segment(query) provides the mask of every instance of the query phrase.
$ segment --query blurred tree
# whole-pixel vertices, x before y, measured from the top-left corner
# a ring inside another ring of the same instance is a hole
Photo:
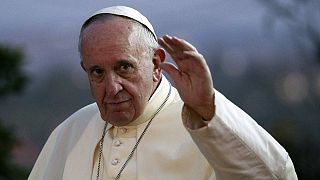
[[[313,62],[320,63],[320,0],[257,0],[265,7],[267,11],[265,18],[264,25],[267,29],[270,32],[275,29],[275,25],[282,25],[288,33],[296,47],[295,52],[300,54],[305,66],[299,66],[300,70],[307,74],[311,74],[312,66]],[[293,112],[290,119],[294,118],[295,121],[291,120],[283,121],[279,120],[273,124],[272,133],[275,138],[284,146],[289,153],[295,165],[295,168],[299,179],[306,179],[308,180],[319,179],[320,175],[319,166],[320,168],[320,159],[318,155],[320,149],[319,130],[314,127],[319,127],[319,114],[318,114],[320,105],[318,100],[319,96],[310,91],[308,101],[296,107],[297,113]],[[293,124],[293,122],[300,122],[297,124]]]
[[[20,69],[23,61],[23,54],[21,50],[22,49],[17,49],[8,47],[6,46],[0,45],[0,98],[2,98],[7,95],[12,93],[16,93],[21,91],[25,85],[27,81],[26,77]]]
[[[19,166],[13,162],[12,154],[11,154],[13,149],[17,144],[18,143],[17,139],[14,135],[13,130],[3,126],[0,120],[0,180],[22,180],[27,179],[28,175],[28,170]]]
[[[0,99],[2,99],[10,94],[21,92],[21,91],[25,86],[27,81],[27,77],[22,73],[21,67],[23,60],[23,54],[21,50],[0,45]],[[13,180],[26,179],[28,175],[28,171],[14,163],[12,155],[12,151],[14,147],[18,144],[18,138],[14,135],[14,131],[10,128],[5,127],[0,118],[0,180]]]
[[[276,21],[282,22],[287,27],[288,31],[294,39],[300,50],[304,50],[304,52],[311,52],[313,57],[320,63],[320,7],[320,0],[259,0],[257,1],[265,6],[268,12],[265,19],[265,23],[266,27],[272,28]]]
[[[313,134],[309,131],[300,127],[302,126],[297,125],[295,121],[291,120],[279,120],[278,123],[274,123],[270,133],[276,138],[279,143],[285,147],[289,154],[295,166],[295,169],[300,180],[315,180],[319,179],[320,175],[319,169],[320,165],[320,158],[318,158],[318,153],[320,150],[320,146],[319,142],[314,140]]]

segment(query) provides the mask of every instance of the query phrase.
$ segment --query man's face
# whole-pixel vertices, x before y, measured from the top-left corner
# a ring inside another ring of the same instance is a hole
[[[155,73],[152,57],[147,54],[145,50],[138,49],[136,44],[140,42],[130,34],[135,30],[135,26],[128,22],[128,20],[123,18],[115,18],[101,22],[95,22],[87,27],[83,32],[81,44],[82,65],[88,74],[91,90],[99,108],[102,119],[114,125],[119,126],[127,125],[141,115],[146,105],[156,86],[156,82],[154,77]]]

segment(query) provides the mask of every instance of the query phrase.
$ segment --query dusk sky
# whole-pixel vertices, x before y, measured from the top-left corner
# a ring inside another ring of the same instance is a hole
[[[176,35],[186,39],[196,46],[203,53],[212,51],[215,47],[211,47],[213,42],[216,47],[224,47],[232,52],[234,51],[246,53],[252,53],[252,48],[257,49],[257,43],[260,49],[264,49],[260,53],[271,54],[267,51],[274,51],[273,47],[274,39],[268,35],[262,30],[263,26],[262,20],[265,14],[264,8],[254,0],[244,0],[240,1],[232,0],[205,0],[189,1],[177,0],[149,1],[137,0],[131,1],[115,0],[111,1],[63,0],[52,1],[46,0],[26,0],[22,1],[16,0],[6,0],[1,2],[0,11],[0,42],[15,45],[24,48],[27,60],[26,69],[32,73],[46,69],[48,64],[64,64],[77,65],[79,60],[77,50],[77,40],[81,24],[85,18],[100,8],[113,5],[125,5],[133,7],[139,10],[150,19],[159,37],[165,34]]]

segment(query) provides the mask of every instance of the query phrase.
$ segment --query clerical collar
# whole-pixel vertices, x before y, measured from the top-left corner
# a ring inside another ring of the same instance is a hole
[[[143,123],[149,120],[150,120],[151,116],[155,113],[161,104],[162,104],[169,92],[171,84],[169,82],[163,74],[161,80],[161,81],[157,88],[149,100],[143,112],[137,119],[127,125],[130,126],[135,126]]]
[[[155,95],[156,97],[157,95],[160,91],[162,88],[164,83],[162,83],[163,79],[164,79],[166,78],[162,75],[160,82],[157,87],[155,91],[153,93],[149,99],[150,102],[153,98],[154,100]]]

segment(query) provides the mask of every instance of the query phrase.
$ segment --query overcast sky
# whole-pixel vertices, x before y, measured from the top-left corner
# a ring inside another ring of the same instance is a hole
[[[80,27],[85,19],[99,9],[113,5],[124,5],[134,7],[148,17],[153,25],[158,36],[166,34],[175,35],[187,40],[197,47],[200,52],[206,57],[208,57],[215,52],[219,52],[221,58],[224,62],[223,66],[230,70],[235,71],[232,68],[235,64],[240,66],[240,73],[249,64],[255,64],[250,61],[255,61],[268,65],[278,63],[276,58],[269,57],[285,53],[283,49],[288,48],[287,43],[284,35],[272,35],[265,30],[262,21],[266,14],[264,7],[255,0],[194,0],[190,1],[180,0],[103,0],[95,1],[87,0],[2,0],[0,8],[0,43],[10,44],[14,46],[22,47],[26,56],[25,58],[26,62],[24,68],[32,79],[33,85],[41,81],[41,77],[46,77],[50,68],[55,67],[60,67],[69,68],[77,76],[85,76],[84,73],[80,74],[79,57],[77,50],[78,36]],[[208,62],[216,60],[207,58]]]
[[[0,11],[0,42],[8,42],[11,44],[22,46],[26,51],[28,62],[28,68],[33,69],[39,69],[49,63],[70,60],[70,62],[78,59],[76,45],[80,26],[84,19],[98,9],[112,5],[127,5],[136,8],[149,18],[156,30],[159,36],[166,34],[173,34],[189,40],[201,50],[208,50],[208,41],[214,41],[221,44],[222,42],[231,46],[239,46],[242,42],[247,46],[254,45],[261,37],[263,33],[261,31],[262,25],[261,21],[264,14],[264,9],[253,0],[195,0],[191,1],[179,0],[164,0],[158,1],[144,0],[132,0],[128,1],[120,0],[105,0],[103,1],[81,0],[5,0],[1,2]],[[62,54],[64,58],[56,58]]]

